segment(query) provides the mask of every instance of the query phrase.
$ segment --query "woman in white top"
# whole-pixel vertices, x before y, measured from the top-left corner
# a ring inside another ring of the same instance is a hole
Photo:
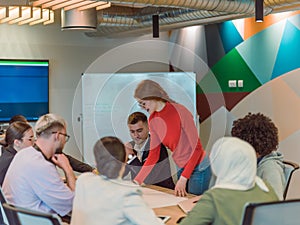
[[[159,225],[163,224],[156,216],[152,210],[148,207],[142,198],[141,193],[138,186],[121,179],[124,172],[126,157],[125,147],[121,141],[115,137],[104,137],[97,141],[94,147],[94,154],[96,162],[96,165],[100,175],[96,175],[92,173],[85,173],[79,176],[76,185],[75,195],[72,213],[71,225],[131,225],[135,224],[144,225]]]

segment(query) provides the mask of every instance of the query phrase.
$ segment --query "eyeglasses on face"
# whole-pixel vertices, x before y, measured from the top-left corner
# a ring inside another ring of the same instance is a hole
[[[27,140],[31,142],[35,142],[36,140],[36,138],[35,137],[31,137],[29,138],[22,138],[22,140]]]
[[[52,132],[52,134],[56,134],[57,133],[61,135],[65,136],[65,140],[67,143],[70,138],[70,135],[63,133],[59,132],[55,131],[57,132]]]
[[[145,108],[146,102],[142,100],[139,100],[138,103],[139,107],[144,108]]]

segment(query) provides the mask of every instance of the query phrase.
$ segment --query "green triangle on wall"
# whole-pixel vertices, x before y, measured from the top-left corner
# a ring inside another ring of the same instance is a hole
[[[197,86],[197,93],[210,93],[231,92],[251,92],[261,86],[261,84],[254,74],[245,62],[236,49],[233,49],[214,65],[208,73],[202,79]],[[239,87],[231,88],[227,85],[229,80],[243,80],[243,87]]]

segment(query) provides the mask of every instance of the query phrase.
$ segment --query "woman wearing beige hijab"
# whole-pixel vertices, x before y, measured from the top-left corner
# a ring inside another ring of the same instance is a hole
[[[213,172],[216,176],[216,182],[212,189],[206,191],[192,210],[180,224],[183,225],[206,225],[210,224],[215,225],[239,225],[241,222],[244,205],[248,202],[259,202],[276,201],[278,198],[271,186],[263,182],[260,178],[256,176],[256,158],[255,151],[251,145],[244,141],[235,137],[225,137],[216,141],[212,148],[210,156],[211,167]]]

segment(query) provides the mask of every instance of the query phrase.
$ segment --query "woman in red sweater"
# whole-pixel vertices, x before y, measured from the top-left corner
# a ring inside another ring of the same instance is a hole
[[[159,159],[160,144],[162,143],[172,151],[172,157],[178,168],[178,180],[175,187],[175,195],[180,196],[185,196],[187,192],[199,195],[208,189],[210,179],[211,175],[211,171],[208,158],[202,146],[199,138],[197,129],[194,122],[192,114],[184,106],[173,101],[159,84],[151,80],[144,80],[139,83],[135,91],[134,96],[137,100],[140,106],[150,114],[149,121],[149,128],[151,136],[149,156],[135,179],[141,185]]]

